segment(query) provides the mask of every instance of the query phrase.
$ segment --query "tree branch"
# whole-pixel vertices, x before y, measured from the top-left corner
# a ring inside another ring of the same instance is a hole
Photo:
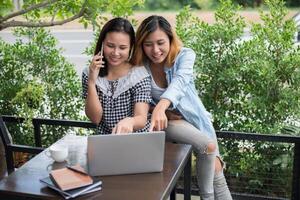
[[[0,23],[3,22],[7,21],[7,20],[17,16],[22,15],[26,13],[39,8],[44,7],[50,4],[57,2],[59,0],[46,0],[48,1],[41,2],[41,3],[30,6],[28,8],[20,10],[21,11],[17,11],[9,14],[1,18],[0,19]]]
[[[70,22],[83,16],[86,9],[87,1],[87,0],[83,3],[81,10],[75,15],[74,15],[71,17],[63,20],[57,21],[43,22],[36,22],[18,21],[12,20],[5,23],[0,24],[0,31],[9,27],[15,27],[19,26],[24,27],[47,27],[51,26],[60,25]]]

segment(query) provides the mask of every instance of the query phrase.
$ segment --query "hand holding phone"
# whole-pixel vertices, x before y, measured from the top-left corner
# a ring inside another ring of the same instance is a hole
[[[94,56],[92,60],[89,68],[90,78],[92,82],[96,82],[96,80],[98,77],[100,73],[101,68],[105,67],[104,66],[103,55],[103,44],[102,42],[100,51],[96,54]]]

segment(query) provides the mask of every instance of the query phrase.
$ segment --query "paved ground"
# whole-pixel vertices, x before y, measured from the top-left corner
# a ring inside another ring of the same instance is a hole
[[[138,22],[140,22],[145,18],[153,14],[157,15],[161,15],[168,19],[173,26],[175,25],[176,20],[176,16],[179,12],[180,11],[170,12],[172,11],[164,12],[152,12],[148,11],[150,12],[135,12],[135,13],[131,18],[138,20]],[[261,22],[261,20],[258,12],[253,10],[254,11],[241,11],[237,13],[244,18],[245,18],[246,22],[250,23],[253,22]],[[210,24],[214,23],[215,22],[214,13],[213,11],[195,11],[197,12],[192,12],[202,20]],[[52,27],[55,29],[83,29],[83,27],[77,20],[61,26]],[[297,12],[296,10],[292,10],[288,12],[287,18],[290,18],[294,16]],[[93,29],[90,27],[88,27],[88,29]]]

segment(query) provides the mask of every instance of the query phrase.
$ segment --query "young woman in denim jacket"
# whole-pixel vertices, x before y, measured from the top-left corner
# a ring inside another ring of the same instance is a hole
[[[207,112],[196,91],[193,78],[193,67],[195,59],[195,52],[191,49],[182,47],[180,41],[174,32],[166,19],[160,16],[150,16],[143,21],[139,27],[136,34],[136,50],[134,56],[134,63],[140,65],[145,65],[152,77],[152,87],[151,91],[153,102],[155,106],[152,113],[150,130],[166,130],[167,139],[182,143],[191,144],[195,150],[196,158],[197,176],[201,199],[218,199],[223,200],[232,199],[223,172],[223,163],[220,158],[215,131],[212,124],[210,113]]]

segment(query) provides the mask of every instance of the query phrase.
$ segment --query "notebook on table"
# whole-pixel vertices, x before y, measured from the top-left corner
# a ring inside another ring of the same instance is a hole
[[[49,176],[42,179],[40,181],[45,184],[49,187],[59,192],[65,199],[74,198],[80,195],[81,195],[101,190],[101,186],[102,182],[100,181],[94,181],[84,170],[80,165],[76,165],[74,166],[68,166],[64,168],[60,169],[52,170],[49,175]]]
[[[130,174],[154,172],[161,172],[163,169],[165,142],[165,132],[161,131],[156,132],[132,133],[125,135],[117,135],[113,134],[109,135],[94,135],[88,136],[87,149],[88,173],[93,176],[108,175]]]
[[[79,173],[68,168],[64,168],[60,169],[52,170],[49,175],[52,180],[60,189],[64,191],[81,187],[85,186],[90,185],[93,183],[93,179],[88,175],[87,174]],[[84,171],[83,170],[83,168],[79,166],[75,166],[76,169]]]
[[[101,181],[97,181],[90,185],[74,189],[64,191],[57,187],[49,176],[48,177],[42,178],[40,181],[45,184],[50,188],[60,193],[64,198],[65,199],[69,199],[86,194],[94,192],[99,191],[102,189],[101,184],[102,186],[102,182]]]

